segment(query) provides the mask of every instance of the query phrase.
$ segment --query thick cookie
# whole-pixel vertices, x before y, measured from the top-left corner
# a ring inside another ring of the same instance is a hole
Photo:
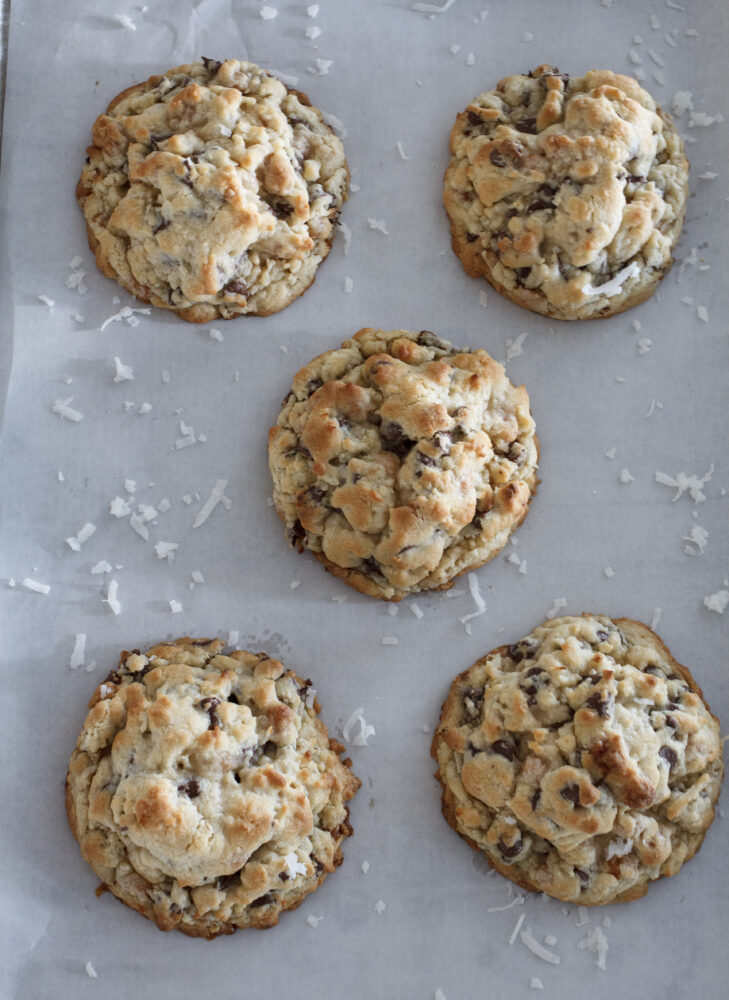
[[[652,879],[674,874],[696,853],[712,820],[723,774],[718,720],[711,714],[695,681],[647,626],[631,620],[585,615],[550,620],[516,644],[496,649],[455,679],[445,703],[432,748],[443,790],[443,813],[450,824],[471,846],[484,852],[491,866],[524,888],[586,906],[642,897]]]
[[[502,367],[482,349],[458,351],[429,332],[381,331],[365,327],[338,349],[323,353],[297,373],[276,425],[269,433],[269,460],[274,483],[274,503],[294,545],[311,550],[327,569],[361,592],[395,602],[416,591],[450,588],[454,576],[493,559],[525,516],[537,483],[538,444],[525,388],[512,386]]]
[[[576,79],[548,66],[539,66],[532,74],[506,77],[492,91],[481,93],[457,119],[449,138],[452,157],[445,176],[444,203],[451,222],[452,246],[470,277],[484,276],[495,289],[524,308],[558,319],[588,319],[613,315],[647,299],[669,268],[683,222],[688,191],[688,165],[681,140],[670,119],[633,79],[606,71],[592,71]]]
[[[76,192],[87,223],[88,238],[99,268],[139,299],[172,311],[187,321],[204,322],[246,314],[266,315],[279,311],[307,289],[329,251],[338,215],[348,190],[348,171],[341,143],[306,98],[250,62],[206,60],[178,67],[123,91],[94,123],[88,155]]]
[[[340,756],[344,748],[331,738],[318,718],[315,691],[277,660],[240,650],[222,656],[222,641],[183,638],[142,653],[122,653],[119,665],[96,690],[70,763],[66,785],[68,819],[86,860],[113,895],[166,930],[176,928],[189,935],[210,938],[248,926],[268,927],[277,923],[280,912],[298,906],[342,860],[341,842],[351,834],[346,804],[361,784]]]

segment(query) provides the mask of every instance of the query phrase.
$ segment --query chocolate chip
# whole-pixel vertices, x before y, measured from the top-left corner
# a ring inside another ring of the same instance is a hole
[[[519,132],[529,134],[537,134],[537,129],[536,118],[532,117],[526,117],[516,124],[516,128]]]
[[[401,459],[405,457],[415,443],[412,439],[408,438],[403,429],[400,425],[394,422],[389,422],[382,425],[380,429],[380,435],[383,442],[384,449],[394,454]]]
[[[227,701],[234,704],[239,705],[240,703],[238,697],[234,694],[236,693],[232,693],[227,697]]]
[[[212,76],[216,75],[222,65],[220,61],[205,57],[201,57],[203,63],[208,73]]]
[[[601,642],[608,639],[608,633],[603,630],[596,630],[596,636],[597,640]]]
[[[563,787],[560,791],[560,796],[566,800],[569,801],[577,808],[580,804],[580,789],[578,783],[572,783]]]
[[[325,870],[324,866],[320,860],[312,855],[312,860],[314,864],[316,875],[321,874],[321,872]]]
[[[267,893],[254,900],[249,904],[249,909],[258,908],[272,904],[275,899],[274,893]]]
[[[523,286],[525,281],[528,277],[531,271],[531,267],[520,267],[514,269],[517,285]]]
[[[381,577],[382,575],[380,565],[374,558],[368,557],[362,561],[359,569],[364,575]]]
[[[450,351],[450,346],[429,330],[423,330],[419,332],[416,342],[421,346],[429,347],[445,351]]]
[[[595,693],[588,698],[585,703],[586,705],[596,711],[600,718],[606,719],[610,717],[610,704],[609,700],[604,700],[599,693]]]
[[[589,877],[588,873],[581,869],[575,867],[573,870],[580,880],[583,885],[587,885],[589,881]]]
[[[429,467],[433,467],[435,464],[435,460],[422,452],[418,451],[416,454],[417,460],[422,464]]]
[[[479,715],[482,709],[484,698],[484,689],[470,688],[462,692],[462,697],[465,711],[471,719]]]
[[[495,166],[499,168],[506,166],[506,161],[504,157],[500,151],[494,148],[489,155],[490,162]]]
[[[500,739],[491,744],[491,749],[497,754],[502,756],[510,762],[516,760],[516,751],[512,744],[505,740]]]
[[[165,134],[155,134],[151,133],[150,136],[150,143],[153,149],[158,150],[160,144],[165,141],[171,137],[171,133]]]
[[[192,799],[198,797],[200,793],[200,787],[199,782],[195,779],[190,779],[190,780],[178,786],[178,792],[187,796]]]
[[[241,748],[241,752],[243,760],[242,762],[244,766],[253,766],[257,764],[264,752],[262,747],[258,746],[247,747]]]
[[[122,680],[120,673],[115,670],[111,670],[107,675],[102,683],[106,684],[108,683],[117,684],[121,684]]]
[[[242,280],[234,278],[232,279],[225,285],[224,290],[230,293],[247,297],[248,295],[248,290],[246,285]]]
[[[302,525],[300,520],[297,519],[291,528],[288,533],[288,537],[290,545],[296,548],[299,552],[303,552],[304,548],[303,540],[306,538],[306,532]]]
[[[210,721],[208,728],[210,730],[217,728],[222,728],[222,724],[217,716],[216,711],[217,706],[220,704],[220,700],[216,697],[209,697],[202,699],[199,703],[200,707],[207,712]]]
[[[475,234],[471,233],[467,233],[466,238],[467,242],[471,243],[475,242],[478,238],[479,237]]]
[[[531,658],[539,647],[539,642],[535,639],[531,637],[527,637],[508,647],[507,654],[516,665],[526,658]]]
[[[307,491],[307,495],[312,502],[317,503],[326,495],[326,491],[320,488],[315,486],[310,486]]]
[[[294,212],[294,206],[287,202],[280,201],[276,201],[268,204],[271,211],[277,218],[284,219],[289,217]]]
[[[542,199],[538,199],[530,204],[526,209],[526,214],[530,214],[534,212],[554,208],[554,202],[544,200]]]
[[[666,708],[670,710],[674,711],[679,709],[679,705],[676,703],[672,701],[668,701],[666,704]]]
[[[278,746],[274,741],[269,740],[264,743],[262,750],[264,754],[273,757],[275,757],[278,751]]]
[[[298,696],[303,700],[305,700],[312,685],[312,680],[308,678],[304,680],[303,685],[297,688]]]
[[[225,891],[241,879],[240,878],[242,872],[242,868],[237,871],[228,875],[220,876],[217,881],[217,885],[218,891]]]
[[[541,799],[541,789],[537,788],[534,792],[532,796],[530,801],[532,811],[536,810],[538,806]]]
[[[665,720],[666,725],[670,728],[674,729],[678,729],[679,725],[675,718],[670,715],[666,715]]]
[[[626,182],[635,184],[642,183],[646,182],[646,177],[642,175],[636,175],[628,174],[626,178]]]
[[[525,672],[524,676],[527,677],[535,676],[544,672],[542,668],[538,666],[534,666]]]
[[[318,389],[323,385],[322,379],[317,378],[310,380],[307,384],[306,390],[309,395],[311,395]]]
[[[510,846],[504,843],[503,839],[500,838],[497,843],[497,847],[499,851],[504,859],[511,859],[517,856],[521,852],[523,845],[523,841],[520,839],[514,844]]]
[[[669,765],[669,769],[672,769],[678,761],[678,755],[671,747],[664,745],[658,751],[659,756],[666,760]]]
[[[153,234],[155,234],[168,228],[171,224],[169,220],[162,219],[152,230]]]

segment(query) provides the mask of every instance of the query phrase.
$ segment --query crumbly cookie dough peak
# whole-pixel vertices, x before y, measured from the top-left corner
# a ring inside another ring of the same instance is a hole
[[[76,193],[86,220],[89,242],[101,270],[138,298],[195,323],[247,314],[268,315],[285,307],[308,288],[330,248],[339,213],[347,196],[349,175],[342,144],[307,98],[251,62],[204,60],[160,74],[119,94],[93,124],[92,141]]]
[[[457,575],[493,559],[525,516],[537,485],[538,443],[526,389],[512,385],[501,366],[483,350],[458,350],[432,332],[386,331],[364,328],[340,347],[318,356],[296,374],[275,427],[269,432],[269,460],[274,485],[273,500],[293,546],[310,550],[329,571],[363,593],[395,602],[418,591],[449,588]]]
[[[479,94],[457,118],[450,137],[451,160],[445,175],[444,201],[451,225],[452,246],[469,276],[484,276],[500,293],[526,308],[556,319],[585,319],[611,316],[648,298],[670,266],[683,221],[688,190],[688,165],[681,140],[670,119],[634,79],[610,72],[594,70],[577,79],[544,64],[529,74],[505,77],[493,90]]]
[[[442,809],[449,824],[496,869],[521,887],[585,906],[640,898],[652,880],[676,873],[697,851],[712,820],[723,774],[718,720],[712,715],[688,669],[677,663],[659,637],[640,622],[594,615],[549,620],[516,643],[496,649],[455,679],[445,702],[432,747],[442,788]]]
[[[147,650],[122,653],[119,665],[97,688],[70,762],[66,785],[67,814],[85,860],[116,897],[166,930],[175,928],[189,935],[210,938],[248,926],[267,927],[277,923],[281,911],[294,908],[342,861],[342,842],[352,833],[346,803],[360,787],[340,744],[331,739],[317,715],[319,708],[312,685],[266,654],[237,650],[225,654],[220,640],[182,638]]]

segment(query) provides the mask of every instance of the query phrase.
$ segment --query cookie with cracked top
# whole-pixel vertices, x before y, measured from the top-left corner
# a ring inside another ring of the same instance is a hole
[[[519,642],[494,650],[454,680],[431,746],[443,792],[442,805],[447,822],[473,847],[483,852],[491,866],[524,888],[583,906],[633,900],[644,895],[651,881],[675,873],[697,852],[713,819],[723,773],[718,723],[688,669],[678,663],[657,635],[640,622],[588,614],[549,620]]]
[[[682,141],[671,120],[634,79],[607,71],[593,71],[574,79],[545,64],[527,75],[506,76],[493,90],[480,94],[457,118],[450,137],[451,160],[445,175],[444,202],[450,221],[453,248],[470,277],[483,276],[496,290],[517,304],[548,317],[567,320],[607,317],[646,300],[670,267],[683,222],[688,192],[688,166]]]
[[[496,556],[526,515],[537,486],[538,443],[526,389],[512,385],[503,368],[483,350],[456,349],[430,332],[382,331],[365,327],[339,348],[320,355],[297,373],[275,427],[269,432],[269,460],[274,486],[273,501],[294,546],[310,550],[329,571],[363,593],[394,602],[419,591],[449,588],[457,575],[481,565]]]
[[[281,911],[297,907],[342,860],[342,843],[351,833],[347,803],[361,784],[319,718],[315,690],[275,658],[240,650],[223,655],[223,641],[182,638],[141,652],[122,653],[119,665],[96,690],[70,762],[66,783],[66,812],[84,858],[114,896],[166,930],[177,929],[189,935],[210,938],[248,926],[267,928],[277,923]]]
[[[339,212],[347,196],[349,176],[342,144],[304,94],[286,87],[279,79],[250,62],[203,60],[151,78],[120,93],[94,123],[88,157],[75,193],[86,218],[89,243],[100,270],[142,301],[172,311],[185,320],[202,323],[244,315],[268,315],[284,308],[307,289],[330,249]]]

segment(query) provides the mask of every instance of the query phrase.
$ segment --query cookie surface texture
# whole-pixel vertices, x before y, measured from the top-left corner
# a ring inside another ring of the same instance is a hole
[[[544,65],[531,73],[502,79],[494,90],[482,93],[458,116],[450,137],[451,160],[445,175],[444,201],[451,225],[452,246],[470,277],[484,276],[495,289],[519,305],[549,317],[568,320],[607,317],[648,299],[670,266],[683,221],[688,190],[688,166],[682,142],[671,121],[634,79],[605,71],[593,71],[575,79]]]
[[[522,887],[583,906],[640,898],[652,880],[675,873],[696,853],[713,818],[723,773],[718,725],[688,670],[676,662],[660,639],[646,625],[629,620],[586,615],[550,620],[516,644],[493,651],[454,680],[432,744],[443,792],[443,813],[450,824],[473,847],[484,852],[491,866]]]
[[[330,572],[365,594],[394,601],[423,590],[446,589],[456,575],[485,563],[502,549],[511,533],[524,518],[537,484],[538,445],[526,390],[512,386],[502,367],[483,350],[459,351],[429,332],[381,331],[365,327],[338,349],[323,353],[297,373],[275,427],[269,432],[269,459],[274,485],[273,500],[293,545],[311,550]]]
[[[113,895],[166,930],[176,928],[189,935],[210,938],[250,926],[263,928],[276,924],[281,911],[297,907],[342,860],[341,842],[351,834],[346,804],[360,784],[340,755],[344,748],[328,737],[310,681],[302,681],[277,660],[240,650],[222,655],[222,641],[180,639],[142,653],[123,653],[118,668],[97,688],[70,763],[66,785],[66,805],[70,824],[85,859]]]
[[[329,252],[339,211],[348,192],[348,171],[342,144],[307,98],[250,62],[205,60],[158,75],[119,94],[93,124],[92,141],[76,193],[86,220],[89,243],[101,270],[142,301],[172,311],[187,321],[204,322],[246,314],[267,315],[286,307],[313,282],[316,270]]]

